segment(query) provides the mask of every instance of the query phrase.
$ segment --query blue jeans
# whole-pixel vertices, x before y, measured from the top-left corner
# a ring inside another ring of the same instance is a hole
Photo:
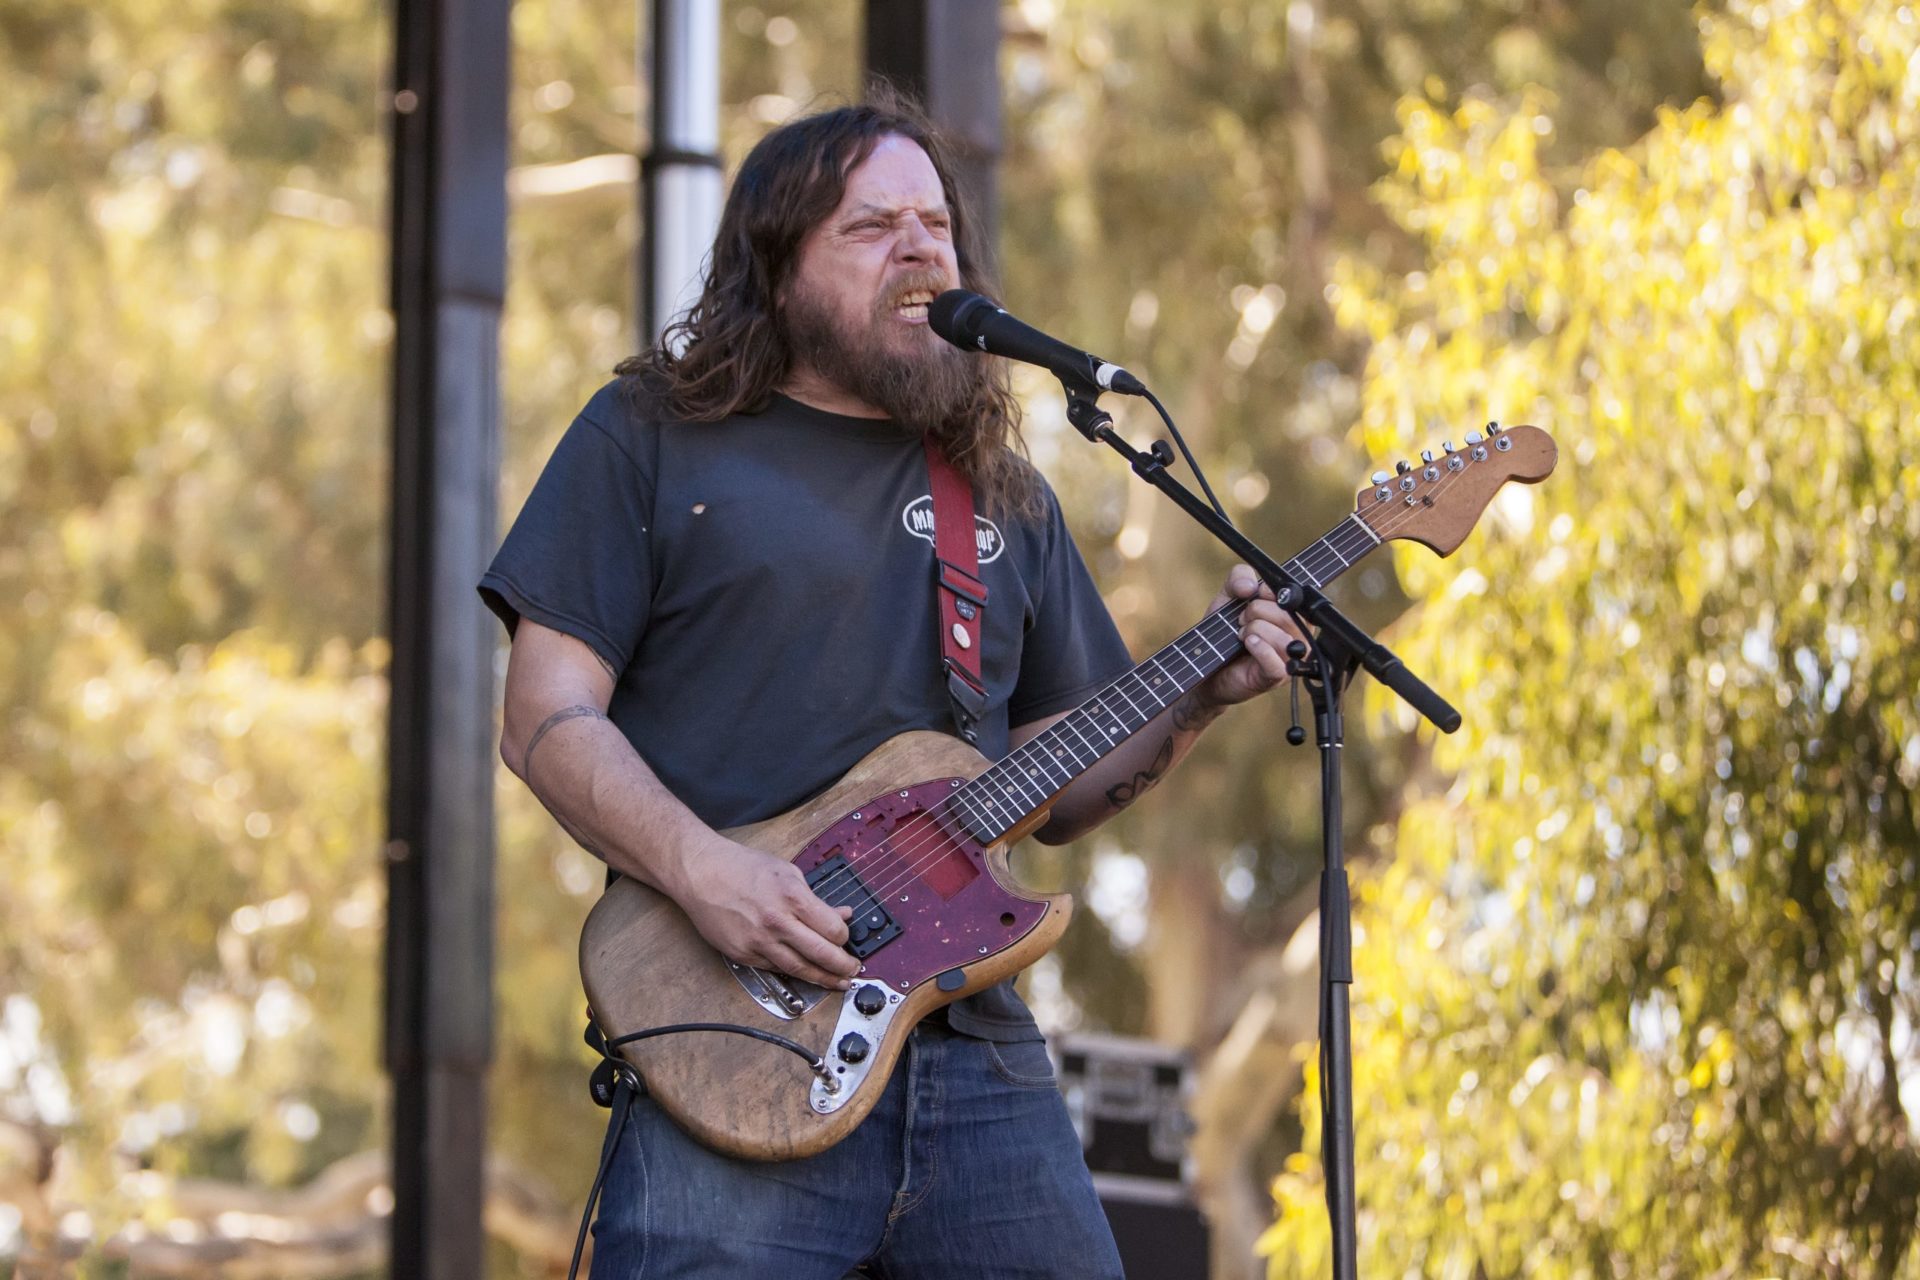
[[[686,1136],[648,1097],[635,1100],[607,1175],[595,1230],[592,1280],[839,1280],[857,1266],[881,1280],[1041,1280],[1119,1280],[1123,1271],[1042,1043],[998,1044],[956,1034],[937,1016],[915,1028],[879,1102],[850,1136],[816,1156],[784,1163],[742,1161],[712,1152]]]

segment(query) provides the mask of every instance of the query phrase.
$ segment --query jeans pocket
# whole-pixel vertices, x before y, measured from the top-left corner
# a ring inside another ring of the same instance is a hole
[[[1018,1087],[1044,1089],[1057,1087],[1052,1061],[1044,1041],[1034,1040],[1015,1042],[985,1042],[989,1060],[996,1074],[1008,1083]]]

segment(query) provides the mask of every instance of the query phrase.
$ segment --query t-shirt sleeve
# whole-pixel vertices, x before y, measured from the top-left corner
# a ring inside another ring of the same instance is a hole
[[[643,470],[638,429],[611,385],[593,398],[565,432],[477,589],[511,635],[522,617],[581,639],[619,672],[628,666],[648,619],[653,584],[649,541],[653,495],[652,477]]]
[[[1017,727],[1069,709],[1132,668],[1134,662],[1068,530],[1054,494],[1046,493],[1045,559],[1032,619],[1023,641],[1020,673],[1008,706],[1010,727]]]

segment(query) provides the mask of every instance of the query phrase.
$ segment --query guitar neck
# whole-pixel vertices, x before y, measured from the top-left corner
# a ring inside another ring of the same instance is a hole
[[[986,844],[997,840],[1242,651],[1238,622],[1248,602],[1233,599],[954,793],[953,802],[972,834]],[[1318,587],[1332,581],[1380,544],[1380,538],[1357,516],[1350,516],[1282,566],[1290,576]]]

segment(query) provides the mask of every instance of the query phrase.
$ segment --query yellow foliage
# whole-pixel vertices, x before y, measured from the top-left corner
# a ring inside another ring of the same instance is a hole
[[[1433,745],[1454,786],[1400,819],[1394,864],[1361,893],[1354,1000],[1363,1272],[1505,1276],[1920,1274],[1913,1237],[1920,1190],[1911,1107],[1920,1061],[1857,1046],[1895,1045],[1920,923],[1920,656],[1911,641],[1920,547],[1916,213],[1920,166],[1920,24],[1908,6],[1870,0],[1741,1],[1700,16],[1705,50],[1726,101],[1664,111],[1640,142],[1553,173],[1540,160],[1539,100],[1406,101],[1379,203],[1427,247],[1426,269],[1400,279],[1351,262],[1336,277],[1339,317],[1374,339],[1360,430],[1368,453],[1386,458],[1424,445],[1432,422],[1535,421],[1558,436],[1562,464],[1548,485],[1501,500],[1452,562],[1401,552],[1405,583],[1422,604],[1396,641],[1408,663],[1462,705],[1467,728]],[[1264,1241],[1275,1277],[1320,1273],[1317,1173],[1291,1166],[1275,1184],[1279,1215]],[[1403,710],[1374,690],[1372,709],[1411,728]],[[1302,1110],[1317,1151],[1316,1104]]]

